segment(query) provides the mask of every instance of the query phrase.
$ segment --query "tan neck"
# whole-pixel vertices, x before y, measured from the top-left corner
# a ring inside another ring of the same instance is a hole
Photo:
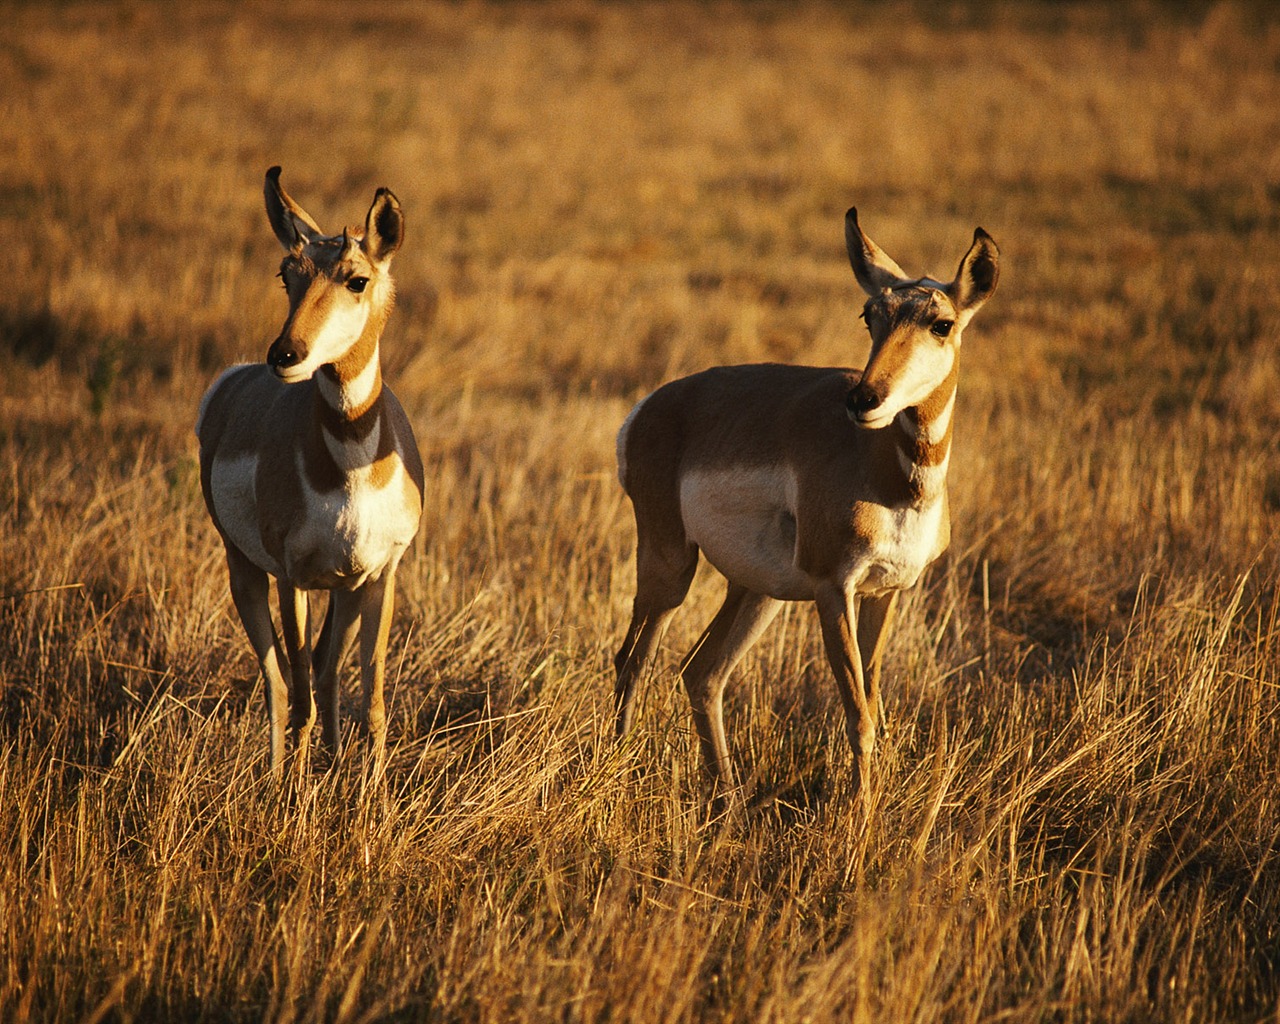
[[[899,463],[905,474],[914,500],[921,503],[928,503],[941,495],[945,489],[952,439],[954,406],[958,380],[958,361],[939,387],[921,403],[898,414],[896,421],[900,434],[898,441]]]
[[[383,387],[380,365],[379,342],[381,323],[370,323],[357,343],[336,363],[324,366],[317,373],[316,410],[325,445],[336,466],[341,470],[350,470],[371,464],[380,448]]]

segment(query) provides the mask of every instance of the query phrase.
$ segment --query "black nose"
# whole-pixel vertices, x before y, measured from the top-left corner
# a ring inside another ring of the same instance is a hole
[[[848,393],[846,400],[846,409],[852,419],[861,419],[874,410],[881,404],[882,398],[872,388],[864,383],[860,383]]]
[[[267,361],[270,366],[278,369],[290,367],[300,362],[300,358],[293,346],[278,339],[269,349],[267,356]]]

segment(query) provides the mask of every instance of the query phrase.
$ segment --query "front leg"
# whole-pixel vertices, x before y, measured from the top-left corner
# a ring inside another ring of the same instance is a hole
[[[394,606],[394,578],[396,566],[393,562],[377,580],[369,580],[360,591],[360,668],[362,688],[362,726],[369,738],[375,772],[380,772],[384,762],[386,729],[386,718],[384,697],[385,661]]]
[[[826,652],[833,672],[845,714],[846,730],[855,758],[855,791],[870,783],[871,756],[874,749],[878,709],[870,699],[865,684],[862,659],[858,647],[858,626],[853,594],[834,584],[824,584],[819,590],[816,600]]]
[[[316,695],[321,721],[323,738],[335,765],[341,756],[341,737],[339,715],[339,677],[343,661],[354,640],[360,620],[361,608],[360,594],[349,591],[336,590],[330,592],[328,610],[316,647]]]
[[[311,686],[312,664],[310,645],[310,605],[308,591],[293,587],[281,579],[277,583],[282,630],[290,668],[291,690],[289,726],[300,770],[305,769],[315,715]]]
[[[288,671],[287,659],[283,653],[272,621],[269,604],[269,576],[227,541],[225,547],[232,598],[247,636],[258,658],[265,691],[269,725],[271,774],[278,779],[282,776],[285,748],[285,728],[287,689],[284,673]]]
[[[880,682],[883,655],[896,607],[898,591],[892,590],[884,594],[862,597],[857,603],[856,614],[858,647],[862,660],[863,675],[870,704],[876,709],[879,724],[882,729],[886,718]]]

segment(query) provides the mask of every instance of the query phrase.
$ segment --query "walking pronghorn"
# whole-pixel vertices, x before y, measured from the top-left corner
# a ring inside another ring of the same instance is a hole
[[[857,281],[870,297],[862,310],[873,344],[865,371],[765,364],[718,367],[668,383],[635,405],[616,439],[620,479],[633,504],[637,528],[636,593],[630,627],[615,659],[617,731],[622,736],[630,726],[637,678],[650,662],[666,622],[688,593],[700,551],[729,580],[725,601],[680,669],[717,801],[735,789],[723,722],[722,695],[731,669],[772,620],[783,601],[813,600],[817,605],[825,647],[839,690],[855,761],[855,785],[868,778],[880,710],[879,662],[898,591],[911,587],[950,542],[946,484],[962,330],[998,283],[998,248],[980,227],[952,282],[909,277],[861,231],[854,208],[844,219],[848,253]]]
[[[338,676],[344,656],[359,630],[364,725],[372,742],[375,765],[380,767],[385,749],[384,669],[398,561],[416,533],[423,504],[423,470],[413,431],[399,402],[382,381],[378,343],[395,299],[389,265],[403,238],[403,217],[397,198],[386,188],[377,190],[362,231],[329,236],[284,192],[275,166],[265,176],[267,218],[286,253],[280,270],[290,307],[282,329],[268,349],[266,362],[231,367],[214,382],[202,400],[196,430],[200,445],[201,483],[208,509],[225,545],[233,600],[262,668],[270,723],[270,757],[273,773],[280,774],[284,754],[286,670],[292,679],[290,728],[297,747],[305,752],[315,717],[311,694],[310,589],[331,591],[328,609],[315,649],[316,689],[324,738],[335,755],[339,749]],[[276,577],[286,653],[282,651],[269,609],[269,575]]]

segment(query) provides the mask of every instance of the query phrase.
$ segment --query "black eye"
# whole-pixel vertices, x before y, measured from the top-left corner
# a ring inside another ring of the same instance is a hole
[[[944,339],[948,337],[954,326],[954,322],[950,320],[941,319],[934,322],[930,328],[930,332],[936,337],[940,339]]]
[[[356,294],[362,293],[365,289],[368,283],[368,277],[358,276],[352,278],[347,281],[346,286],[350,291]]]

